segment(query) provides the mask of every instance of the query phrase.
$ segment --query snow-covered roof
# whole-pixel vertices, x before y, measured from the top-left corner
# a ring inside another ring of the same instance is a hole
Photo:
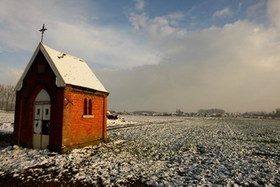
[[[40,42],[27,66],[15,88],[16,90],[20,90],[22,86],[22,82],[33,62],[39,51],[41,51],[52,69],[56,76],[56,85],[59,87],[64,87],[68,84],[82,87],[92,89],[103,92],[108,92],[92,71],[84,60],[70,55],[68,54],[57,51]]]

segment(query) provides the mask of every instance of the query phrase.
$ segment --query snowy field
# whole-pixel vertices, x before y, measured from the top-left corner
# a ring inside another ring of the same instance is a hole
[[[0,184],[19,184],[34,185],[38,184],[61,185],[71,184],[82,185],[117,186],[133,184],[138,184],[156,186],[197,186],[201,185],[232,186],[280,186],[280,120],[221,119],[162,117],[123,116],[124,120],[108,121],[108,134],[112,140],[110,143],[76,149],[67,154],[61,155],[44,150],[36,150],[7,146],[0,150]]]
[[[12,112],[5,112],[0,110],[0,134],[11,134],[13,131],[13,127],[12,123],[14,122],[14,113]]]

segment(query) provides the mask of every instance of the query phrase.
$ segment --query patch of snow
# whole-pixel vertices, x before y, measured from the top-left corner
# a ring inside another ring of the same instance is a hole
[[[115,126],[120,126],[134,124],[138,124],[138,122],[132,121],[128,121],[123,117],[119,117],[119,118],[115,120],[107,119],[107,125],[108,127]]]
[[[14,127],[12,123],[0,123],[0,134],[12,134],[14,130]]]
[[[13,133],[14,125],[13,127],[14,117],[14,113],[12,112],[8,112],[0,111],[0,134],[11,134]]]
[[[14,112],[10,112],[0,111],[0,123],[13,123],[14,121]]]

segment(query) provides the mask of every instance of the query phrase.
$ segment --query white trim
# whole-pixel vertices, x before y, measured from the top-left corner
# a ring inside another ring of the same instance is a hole
[[[94,118],[94,115],[84,115],[81,117],[86,118]]]
[[[21,89],[23,85],[23,79],[24,79],[32,64],[34,60],[37,55],[40,48],[40,42],[33,54],[23,73],[20,78],[16,85],[15,90],[17,91],[21,90]]]

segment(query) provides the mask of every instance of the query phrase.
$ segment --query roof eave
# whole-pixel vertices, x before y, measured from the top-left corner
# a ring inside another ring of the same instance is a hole
[[[90,90],[96,92],[100,92],[106,95],[107,97],[110,93],[106,90],[100,90],[92,88],[82,86],[78,85],[70,84],[66,84],[66,86],[69,85],[69,86],[74,87],[80,89]]]

